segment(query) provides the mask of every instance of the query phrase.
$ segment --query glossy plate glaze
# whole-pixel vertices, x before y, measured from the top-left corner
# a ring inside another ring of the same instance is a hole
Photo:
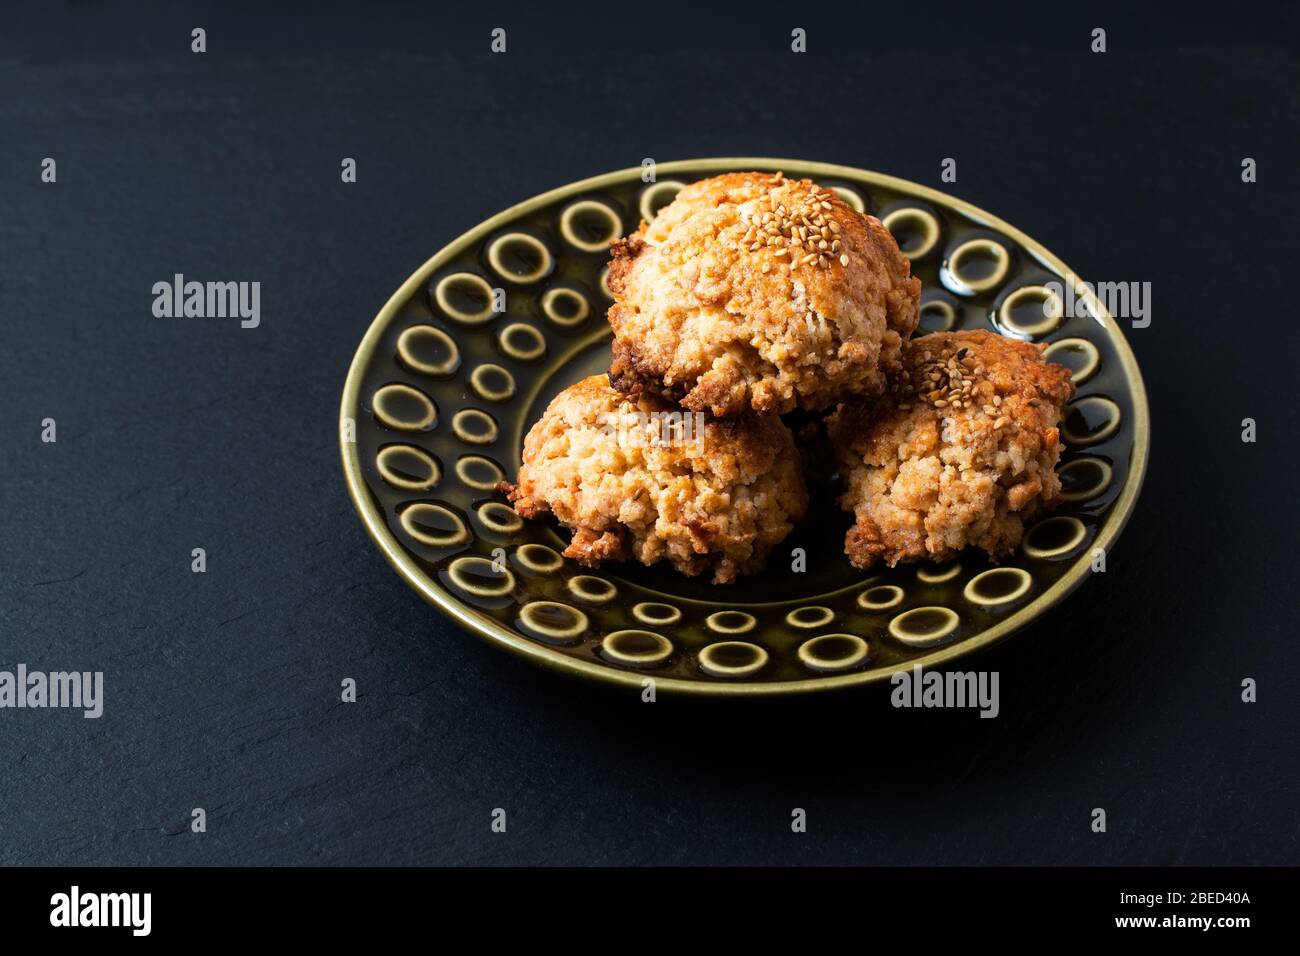
[[[830,689],[885,679],[899,668],[940,665],[1025,627],[1089,576],[1097,549],[1109,550],[1134,506],[1146,466],[1149,438],[1148,411],[1140,373],[1116,322],[1061,261],[1028,236],[973,206],[917,184],[853,168],[791,160],[737,158],[659,164],[655,183],[643,182],[640,167],[574,183],[516,205],[461,236],[426,262],[383,307],[364,336],[347,376],[340,411],[341,451],[348,489],[368,532],[390,563],[421,595],[469,631],[554,669],[637,688],[650,676],[660,690],[717,695],[784,694]],[[605,271],[609,242],[653,217],[684,183],[727,171],[756,169],[812,178],[889,225],[924,283],[920,335],[925,331],[984,328],[1049,345],[1048,357],[1073,369],[1078,390],[1062,425],[1064,504],[1028,529],[1021,550],[997,567],[971,551],[946,565],[915,565],[865,574],[851,568],[841,549],[851,517],[834,506],[834,488],[814,488],[811,513],[771,558],[767,571],[724,588],[684,577],[664,566],[611,565],[594,572],[561,557],[568,535],[552,523],[519,520],[494,485],[517,471],[524,436],[556,392],[609,364]],[[1071,316],[1043,306],[1051,281],[1074,287],[1086,314]],[[793,570],[791,551],[806,553],[806,570]]]

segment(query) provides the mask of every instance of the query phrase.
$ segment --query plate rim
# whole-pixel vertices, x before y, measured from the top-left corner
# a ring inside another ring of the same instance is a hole
[[[817,676],[795,681],[697,681],[656,675],[653,671],[622,670],[575,658],[519,635],[453,597],[412,560],[368,498],[356,440],[348,442],[348,421],[359,421],[361,379],[384,331],[400,307],[421,289],[436,270],[467,246],[520,216],[561,199],[641,177],[644,167],[635,166],[575,181],[518,202],[466,231],[441,247],[399,286],[371,321],[349,365],[340,402],[339,445],[348,493],[370,539],[406,583],[463,630],[552,670],[613,685],[641,689],[649,678],[657,689],[676,694],[716,697],[782,696],[824,692],[882,682],[899,671],[874,669],[850,674]],[[1092,543],[1108,551],[1130,518],[1145,479],[1149,457],[1150,431],[1149,408],[1140,369],[1119,323],[1075,272],[1043,245],[1013,225],[964,200],[910,180],[846,165],[767,157],[714,157],[655,163],[655,174],[702,173],[747,169],[775,171],[795,166],[810,178],[828,177],[865,182],[955,209],[984,226],[1013,238],[1025,251],[1075,285],[1077,297],[1087,302],[1096,321],[1112,335],[1134,405],[1134,456],[1123,488]],[[1086,562],[1076,558],[1075,564],[1038,597],[1000,622],[968,640],[940,647],[906,665],[928,669],[987,648],[1014,634],[1064,600],[1091,575]]]

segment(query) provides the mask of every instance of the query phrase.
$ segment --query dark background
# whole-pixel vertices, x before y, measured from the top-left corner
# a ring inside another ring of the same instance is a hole
[[[370,4],[203,7],[118,2],[3,6],[0,59],[0,668],[104,670],[105,715],[96,721],[60,710],[0,712],[0,864],[482,863],[1298,864],[1296,597],[1296,334],[1298,9],[1238,5],[1207,17],[1184,5],[1142,9],[972,4],[951,8],[809,5],[729,14],[647,5],[458,13]],[[335,437],[339,392],[356,343],[388,295],[438,247],[507,205],[575,179],[655,160],[746,154],[799,157],[866,167],[943,188],[1024,228],[1091,281],[1151,281],[1153,325],[1129,332],[1153,406],[1152,461],[1144,492],[1108,567],[1043,622],[963,665],[1001,671],[1002,716],[893,710],[885,689],[763,704],[640,698],[544,673],[454,628],[403,583],[368,541],[345,493]],[[151,285],[174,275],[262,282],[262,324],[153,319]],[[488,53],[490,27],[508,29],[509,54]],[[788,52],[792,27],[808,29],[809,53]],[[1088,52],[1092,27],[1107,28],[1109,53]],[[337,702],[342,678],[358,680],[358,704]],[[339,182],[341,157],[358,159],[359,182]],[[508,809],[508,834],[488,831],[493,807]],[[939,183],[940,160],[958,159],[958,183]],[[189,52],[193,26],[208,29],[208,53]],[[1240,702],[1242,678],[1259,680],[1259,703]],[[43,157],[57,158],[58,184],[39,182]],[[207,809],[208,833],[189,832],[191,808]],[[808,833],[790,833],[791,808],[808,810]],[[1107,809],[1109,833],[1090,832],[1091,808]],[[207,549],[208,573],[190,573],[191,548]],[[1240,182],[1244,156],[1258,160],[1259,182]],[[1259,421],[1256,445],[1239,440],[1245,416]],[[58,443],[39,441],[44,417],[58,420]]]

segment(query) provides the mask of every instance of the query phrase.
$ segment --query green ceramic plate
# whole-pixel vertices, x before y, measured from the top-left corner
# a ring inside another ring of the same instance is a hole
[[[391,564],[423,597],[471,632],[556,670],[639,688],[651,676],[660,690],[717,695],[798,693],[868,683],[912,665],[937,666],[1027,626],[1091,574],[1092,555],[1112,545],[1136,502],[1148,455],[1148,409],[1138,367],[1116,323],[1059,259],[1014,227],[960,200],[903,180],[846,167],[790,160],[736,158],[660,164],[656,183],[644,183],[640,167],[577,182],[513,206],[466,233],[429,259],[379,311],[357,350],[344,387],[340,415],[342,460],[350,494],[370,535]],[[517,470],[524,435],[557,391],[609,364],[605,268],[609,242],[652,217],[684,183],[726,171],[755,169],[813,178],[888,224],[923,282],[921,330],[985,328],[1050,344],[1050,358],[1074,368],[1078,392],[1062,425],[1067,447],[1061,467],[1067,502],[1028,530],[1021,550],[997,568],[972,552],[949,564],[910,566],[868,574],[853,570],[841,550],[850,517],[834,506],[834,488],[813,488],[814,508],[760,574],[724,588],[681,576],[665,566],[618,565],[591,572],[560,556],[568,537],[552,523],[522,523],[493,486]],[[1043,284],[1073,281],[1091,315],[1045,320]],[[789,552],[805,549],[807,570],[792,572]],[[505,290],[505,311],[494,311],[493,290]]]

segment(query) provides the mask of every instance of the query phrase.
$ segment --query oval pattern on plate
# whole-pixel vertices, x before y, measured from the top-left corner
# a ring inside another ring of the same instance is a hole
[[[728,610],[714,613],[708,616],[706,624],[710,630],[722,634],[739,634],[748,632],[756,626],[757,620],[752,614],[736,610]]]
[[[437,424],[437,410],[433,401],[427,394],[409,385],[395,383],[383,386],[375,394],[373,400],[374,415],[379,422],[389,428],[407,431],[427,431]]]
[[[397,352],[404,365],[415,372],[436,377],[441,377],[454,374],[458,368],[461,360],[460,351],[454,339],[443,330],[431,325],[415,325],[403,331],[397,340]]]
[[[544,243],[532,235],[520,232],[512,232],[499,237],[488,246],[487,258],[494,272],[502,278],[514,283],[527,284],[539,281],[550,273],[554,266],[554,259]]]
[[[570,593],[574,598],[589,604],[605,604],[613,600],[618,594],[617,587],[603,578],[592,575],[576,575],[567,581],[567,586]]]
[[[939,222],[935,216],[927,210],[917,207],[906,207],[889,212],[881,221],[894,236],[899,245],[900,250],[910,260],[915,261],[923,258],[935,249],[940,239],[941,230]]]
[[[844,671],[856,667],[865,662],[869,654],[869,647],[866,641],[856,635],[846,634],[826,634],[812,639],[799,646],[797,653],[801,662],[811,670],[826,672]]]
[[[453,416],[452,423],[453,431],[460,440],[473,444],[484,445],[495,442],[499,434],[499,427],[492,415],[480,409],[474,408],[466,408],[459,411]]]
[[[972,603],[988,607],[1002,605],[1016,600],[1028,592],[1032,584],[1032,577],[1023,569],[1012,567],[999,567],[984,572],[971,579],[966,585],[963,593],[966,599]]]
[[[933,298],[921,304],[917,330],[916,335],[932,332],[947,332],[953,329],[957,320],[957,312],[954,306],[946,300],[939,298]]]
[[[543,335],[535,328],[524,323],[512,323],[501,330],[498,342],[501,351],[509,357],[521,362],[531,362],[541,358],[546,354],[546,341]]]
[[[960,575],[962,571],[961,561],[954,560],[936,565],[917,564],[916,569],[916,577],[919,581],[930,584],[943,583],[952,580]]]
[[[494,562],[482,557],[474,556],[465,556],[452,561],[447,570],[448,576],[454,585],[464,593],[479,598],[507,596],[515,587],[515,578],[508,568],[498,568]]]
[[[590,306],[585,296],[577,290],[562,286],[557,286],[547,291],[542,297],[540,302],[543,313],[549,321],[560,327],[571,328],[582,324],[590,316]]]
[[[681,619],[682,613],[679,609],[671,605],[659,602],[640,602],[633,607],[633,615],[641,622],[652,625],[664,625],[673,624]]]
[[[480,455],[464,455],[458,459],[455,468],[456,474],[460,481],[468,487],[480,491],[493,491],[506,476],[501,467],[490,459]]]
[[[965,242],[953,249],[940,272],[946,287],[957,294],[969,296],[995,289],[1006,277],[1010,267],[1010,257],[1003,244],[984,238],[977,238]]]
[[[805,629],[811,629],[825,626],[834,620],[834,613],[830,608],[822,606],[806,606],[790,611],[786,617],[786,623],[793,627]]]
[[[769,660],[768,652],[763,648],[751,643],[742,641],[725,641],[709,645],[700,651],[698,657],[701,670],[713,677],[726,678],[736,678],[750,676],[761,670]]]
[[[519,546],[516,550],[515,555],[516,561],[526,569],[539,574],[552,574],[564,566],[564,558],[554,550],[544,545],[530,542]]]
[[[570,643],[580,640],[589,627],[589,621],[585,613],[569,605],[555,601],[543,600],[530,602],[521,607],[519,622],[523,630],[544,641],[551,643]]]
[[[896,606],[902,602],[905,596],[904,590],[896,585],[881,585],[864,590],[859,596],[857,603],[861,608],[871,611],[879,611],[888,609]]]
[[[624,629],[607,634],[602,640],[600,646],[602,655],[622,665],[637,667],[655,666],[663,663],[670,657],[674,649],[671,640],[655,632],[639,629]]]
[[[832,189],[838,197],[852,208],[859,213],[866,213],[866,207],[862,195],[853,189],[843,186],[833,186]]]
[[[523,521],[510,506],[500,502],[488,501],[480,504],[475,510],[478,519],[488,531],[498,534],[512,534],[520,530],[523,526]]]
[[[1060,328],[1064,318],[1061,299],[1055,292],[1042,285],[1030,285],[1018,288],[1008,294],[997,309],[995,323],[1001,331],[1025,340],[1038,340]]]
[[[1104,442],[1119,430],[1121,419],[1120,409],[1112,399],[1094,395],[1081,398],[1066,407],[1065,414],[1060,427],[1061,434],[1066,444],[1075,447],[1084,447]]]
[[[1028,556],[1041,559],[1057,559],[1068,555],[1075,551],[1087,539],[1087,528],[1078,518],[1071,516],[1054,516],[1039,522],[1027,530],[1020,549]]]
[[[482,324],[495,317],[493,288],[483,277],[474,273],[463,272],[445,276],[433,288],[433,303],[448,318],[463,325],[472,326]]]
[[[422,544],[432,547],[454,547],[468,543],[471,539],[469,530],[461,517],[446,506],[432,502],[415,502],[400,511],[399,520],[402,527],[411,537]]]
[[[892,619],[889,624],[889,633],[896,639],[908,645],[918,647],[930,647],[952,640],[961,620],[956,612],[946,607],[933,606],[913,608]]]
[[[435,458],[416,446],[400,443],[387,445],[381,448],[376,459],[376,466],[381,476],[390,486],[409,491],[426,491],[435,487],[441,479],[441,470]]]
[[[485,363],[472,370],[470,377],[470,385],[479,397],[491,402],[503,402],[513,397],[516,389],[515,380],[508,370],[496,363]]]
[[[1071,370],[1071,381],[1077,386],[1089,380],[1096,372],[1100,366],[1100,352],[1094,344],[1083,338],[1070,337],[1060,339],[1048,345],[1044,352],[1044,357],[1047,361],[1062,365]]]
[[[574,247],[585,252],[606,252],[612,242],[623,234],[622,222],[617,212],[606,203],[588,199],[573,203],[561,214],[560,231],[565,240]]]
[[[641,218],[648,223],[653,221],[661,208],[671,202],[685,184],[674,180],[664,180],[650,184],[642,191],[638,206]]]
[[[1061,482],[1061,500],[1065,502],[1079,502],[1088,501],[1101,495],[1109,488],[1113,474],[1112,466],[1103,459],[1093,456],[1084,456],[1067,462],[1058,469],[1058,476]]]

